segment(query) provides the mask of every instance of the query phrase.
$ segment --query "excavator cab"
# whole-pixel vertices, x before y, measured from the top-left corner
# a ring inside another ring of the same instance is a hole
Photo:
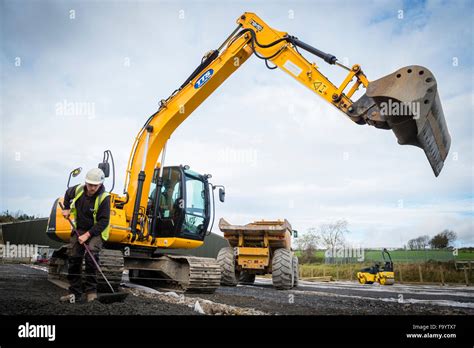
[[[174,166],[170,167],[164,167],[160,192],[156,197],[157,181],[157,176],[158,172],[155,172],[154,180],[152,181],[148,203],[147,215],[156,221],[154,225],[155,229],[151,232],[153,236],[157,238],[164,237],[174,237],[197,240],[203,240],[205,236],[210,219],[210,196],[208,180],[207,176],[199,174],[189,169],[189,166]],[[158,208],[157,215],[153,217],[154,206],[158,203]]]

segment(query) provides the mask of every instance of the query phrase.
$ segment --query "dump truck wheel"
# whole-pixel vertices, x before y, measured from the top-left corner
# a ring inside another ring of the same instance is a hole
[[[221,285],[228,286],[236,286],[238,282],[238,277],[236,273],[235,266],[235,262],[234,251],[232,247],[225,247],[227,248],[222,248],[219,252],[217,257],[217,261],[221,268]]]
[[[276,250],[273,257],[272,264],[272,278],[273,284],[276,289],[287,290],[292,288],[293,284],[293,275],[294,277],[293,268],[293,264],[291,251],[282,248]]]
[[[242,284],[248,285],[252,285],[254,284],[256,275],[255,274],[251,274],[247,272],[242,272],[240,276],[239,283]]]
[[[297,256],[293,256],[292,260],[293,264],[293,286],[296,287],[298,286],[299,280],[299,261]]]

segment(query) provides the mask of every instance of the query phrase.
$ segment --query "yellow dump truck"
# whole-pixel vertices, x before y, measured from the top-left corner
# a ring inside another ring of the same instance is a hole
[[[257,275],[272,274],[274,288],[286,290],[298,285],[298,259],[291,249],[291,236],[297,237],[297,232],[292,230],[290,223],[286,220],[268,221],[263,220],[243,225],[232,225],[220,218],[219,227],[231,246],[219,250],[217,260],[221,268],[221,285],[228,286],[235,286],[239,283],[244,284],[253,284]]]

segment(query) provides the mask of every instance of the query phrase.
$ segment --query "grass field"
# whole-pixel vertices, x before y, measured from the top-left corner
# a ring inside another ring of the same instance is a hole
[[[389,251],[392,258],[393,262],[414,263],[430,261],[447,261],[474,260],[474,252],[471,252],[462,250],[458,252],[458,255],[454,255],[453,251],[447,250],[407,250],[401,249],[397,250]],[[371,262],[382,261],[381,250],[365,250],[364,257],[364,261]],[[324,262],[324,258],[325,250],[319,250],[315,252],[316,262]],[[297,255],[301,255],[301,253],[297,251]]]
[[[456,270],[453,262],[449,263],[445,262],[415,263],[408,264],[406,263],[398,263],[394,262],[395,280],[397,283],[404,282],[443,283],[447,283],[466,284],[466,275],[467,281],[471,286],[474,282],[474,273],[469,271],[465,272],[461,270]],[[369,263],[365,262],[354,264],[304,264],[300,265],[300,277],[316,277],[331,276],[333,280],[357,280],[357,272],[361,269],[372,265]]]

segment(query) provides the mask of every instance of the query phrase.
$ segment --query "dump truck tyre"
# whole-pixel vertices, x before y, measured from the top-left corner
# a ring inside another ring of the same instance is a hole
[[[238,278],[236,274],[235,266],[235,262],[234,251],[232,247],[225,247],[227,248],[222,248],[219,252],[217,257],[217,261],[221,268],[221,285],[226,286],[236,286],[238,282]]]
[[[246,272],[242,272],[240,276],[239,283],[242,284],[248,285],[252,285],[254,284],[256,275],[254,274],[250,274]]]
[[[299,262],[298,257],[294,255],[292,259],[293,263],[293,286],[296,287],[298,286],[299,280]]]
[[[294,282],[293,281],[294,274],[293,271],[293,262],[292,255],[291,251],[283,248],[276,250],[273,257],[272,264],[272,278],[273,284],[276,289],[283,290],[288,290],[292,288]]]

